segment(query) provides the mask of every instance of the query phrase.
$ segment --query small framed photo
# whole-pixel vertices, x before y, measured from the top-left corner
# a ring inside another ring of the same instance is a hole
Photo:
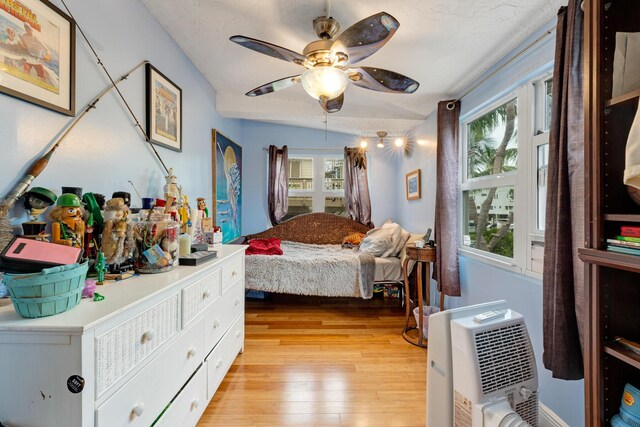
[[[0,92],[70,116],[75,116],[75,22],[47,0],[22,0],[20,1],[0,1]]]
[[[421,169],[417,169],[413,171],[406,174],[406,196],[407,200],[415,200],[421,198]]]
[[[154,67],[150,64],[146,64],[146,114],[147,134],[152,143],[180,152],[182,151],[182,93],[181,89]]]

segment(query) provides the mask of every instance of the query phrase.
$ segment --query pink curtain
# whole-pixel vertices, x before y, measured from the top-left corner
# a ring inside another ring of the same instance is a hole
[[[274,145],[269,145],[269,166],[268,189],[268,203],[269,215],[272,225],[276,225],[280,223],[283,217],[287,214],[288,208],[288,148],[286,145],[281,148],[279,148]]]

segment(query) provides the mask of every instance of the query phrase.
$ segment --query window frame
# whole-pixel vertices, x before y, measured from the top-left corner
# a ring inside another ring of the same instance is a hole
[[[344,154],[339,151],[331,152],[327,151],[320,153],[301,152],[289,155],[289,162],[293,159],[312,159],[312,190],[301,190],[289,189],[286,197],[311,197],[312,201],[311,212],[325,212],[326,207],[325,202],[325,197],[340,197],[344,198],[345,193],[344,189],[340,190],[324,190],[324,171],[326,159],[344,159]],[[345,172],[343,170],[343,180]]]
[[[464,197],[464,192],[479,189],[514,185],[514,228],[513,243],[514,257],[510,258],[464,245],[464,236],[461,232],[458,244],[458,252],[476,260],[537,279],[543,278],[540,273],[533,271],[533,245],[544,245],[544,231],[537,228],[538,201],[537,196],[538,186],[537,149],[549,141],[549,130],[544,130],[536,135],[538,129],[544,129],[545,96],[545,83],[554,77],[550,65],[532,77],[520,82],[498,96],[488,96],[489,100],[459,118],[460,129],[459,177],[460,189],[459,194],[460,206],[458,214],[460,231],[465,229],[467,201]],[[468,179],[468,124],[517,97],[517,107],[518,157],[515,171]]]

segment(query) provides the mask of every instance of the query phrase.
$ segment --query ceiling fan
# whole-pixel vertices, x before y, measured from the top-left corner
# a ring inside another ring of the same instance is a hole
[[[331,17],[321,16],[313,21],[314,30],[320,39],[313,41],[306,46],[301,54],[267,42],[240,35],[232,36],[230,40],[240,45],[266,55],[300,65],[308,69],[301,74],[291,76],[262,85],[246,93],[247,96],[259,96],[290,87],[301,82],[307,94],[317,99],[324,110],[330,114],[340,110],[344,101],[344,91],[349,82],[363,88],[381,92],[396,93],[414,93],[418,88],[420,83],[408,77],[393,71],[378,68],[352,65],[368,57],[385,45],[398,29],[399,23],[394,17],[383,11],[364,19],[351,26],[334,39],[340,27],[337,21]]]

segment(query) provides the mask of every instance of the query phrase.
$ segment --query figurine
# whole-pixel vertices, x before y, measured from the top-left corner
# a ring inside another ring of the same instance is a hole
[[[187,233],[187,229],[190,225],[190,211],[191,209],[188,202],[188,197],[185,195],[183,195],[183,202],[178,212],[180,217],[181,233]]]
[[[56,202],[56,206],[49,214],[50,218],[54,221],[51,226],[52,232],[52,242],[58,244],[83,248],[84,240],[85,225],[82,219],[84,212],[79,196],[69,193],[61,195]]]
[[[201,198],[197,198],[197,205],[198,211],[202,211],[202,214],[198,216],[200,216],[200,218],[208,218],[209,216],[206,200],[205,198],[199,197]]]
[[[24,237],[33,238],[33,239],[47,241],[44,231],[47,223],[38,220],[39,216],[50,206],[56,202],[57,198],[54,193],[47,189],[40,187],[34,187],[24,195],[24,206],[29,212],[31,219],[30,221],[22,223],[22,227],[24,232]]]
[[[95,267],[94,267],[98,275],[97,279],[98,277],[97,283],[98,285],[102,285],[104,283],[104,279],[105,273],[107,269],[106,260],[103,252],[101,250],[98,254],[96,262]]]
[[[133,246],[132,239],[131,227],[128,219],[129,209],[122,198],[114,198],[106,201],[106,208],[104,214],[104,230],[102,236],[102,248],[107,264],[117,266],[123,263],[126,259],[130,257]]]
[[[93,213],[90,213],[88,218],[85,223],[86,227],[85,228],[84,255],[85,258],[90,259],[96,259],[97,253],[96,242],[94,236],[94,226],[95,222]]]

